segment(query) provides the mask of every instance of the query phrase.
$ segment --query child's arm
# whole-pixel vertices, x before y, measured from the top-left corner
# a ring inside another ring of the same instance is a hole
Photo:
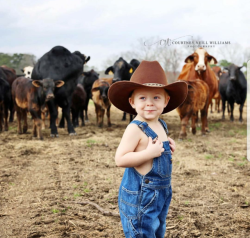
[[[137,133],[138,128],[136,125],[130,124],[126,129],[119,145],[116,152],[115,159],[116,165],[120,167],[135,167],[140,165],[151,159],[156,158],[154,157],[159,157],[164,150],[162,141],[157,140],[153,143],[152,139],[150,136],[149,139],[148,144],[146,149],[138,152],[134,152],[134,151],[139,143],[141,138],[140,139],[140,134],[139,130]]]

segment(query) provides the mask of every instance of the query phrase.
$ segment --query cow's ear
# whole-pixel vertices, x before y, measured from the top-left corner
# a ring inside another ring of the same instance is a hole
[[[244,65],[239,67],[238,68],[239,71],[243,66],[244,68]]]
[[[90,91],[95,92],[100,90],[100,87],[96,87],[94,88]]]
[[[40,80],[32,80],[32,84],[36,87],[42,87],[43,86],[43,82]]]
[[[114,70],[113,66],[108,67],[105,71],[105,74],[110,75],[110,74],[114,74]]]
[[[83,72],[83,75],[86,76],[90,76],[90,72]]]
[[[223,71],[224,70],[225,70],[229,71],[228,67],[224,67]]]
[[[209,63],[217,64],[217,62],[216,58],[210,55],[207,56],[208,60]],[[214,60],[213,61],[213,62],[210,61]]]
[[[24,70],[22,69],[21,70],[24,74]]]
[[[186,58],[184,62],[186,63],[190,63],[194,61],[194,55],[192,55],[194,54],[190,55]]]
[[[85,58],[85,63],[83,64],[85,64],[90,60],[90,56],[88,56],[86,60]]]
[[[65,83],[65,82],[61,80],[57,80],[55,83],[55,86],[58,87],[62,87]]]
[[[131,64],[128,64],[129,68],[129,73],[132,74],[133,73],[135,69],[134,68]]]

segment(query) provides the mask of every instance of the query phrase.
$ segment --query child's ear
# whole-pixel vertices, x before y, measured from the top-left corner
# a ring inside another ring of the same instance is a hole
[[[167,106],[170,99],[170,96],[167,96],[165,102],[165,108]]]
[[[132,108],[135,108],[135,106],[132,98],[130,96],[129,101],[129,102]]]

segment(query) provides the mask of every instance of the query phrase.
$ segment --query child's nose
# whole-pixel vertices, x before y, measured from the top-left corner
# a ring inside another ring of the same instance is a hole
[[[149,98],[147,100],[147,105],[153,105],[153,100]]]

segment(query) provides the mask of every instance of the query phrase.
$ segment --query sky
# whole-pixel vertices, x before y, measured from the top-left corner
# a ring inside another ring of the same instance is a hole
[[[0,30],[1,34],[0,41],[0,52],[7,53],[25,53],[34,54],[38,59],[56,45],[62,45],[72,52],[78,50],[87,55],[91,56],[91,60],[87,64],[95,66],[102,71],[103,61],[122,52],[131,50],[133,45],[137,43],[139,38],[148,39],[152,37],[158,37],[161,39],[175,39],[179,37],[190,35],[200,37],[204,40],[225,41],[229,41],[233,44],[237,43],[244,49],[250,47],[250,23],[249,5],[248,1],[244,0],[199,1],[195,0],[184,1],[150,0],[137,0],[115,1],[111,0],[103,1],[73,0],[69,1],[63,0],[40,1],[28,0],[0,0]]]

